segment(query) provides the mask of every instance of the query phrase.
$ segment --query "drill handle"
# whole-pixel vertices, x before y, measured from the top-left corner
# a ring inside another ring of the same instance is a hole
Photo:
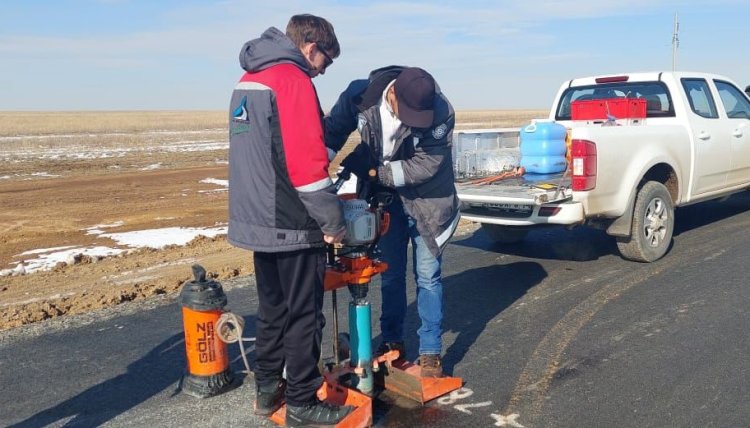
[[[334,183],[334,187],[336,192],[338,192],[346,181],[351,177],[351,172],[348,168],[344,167],[341,171],[337,173],[338,178],[337,179]]]

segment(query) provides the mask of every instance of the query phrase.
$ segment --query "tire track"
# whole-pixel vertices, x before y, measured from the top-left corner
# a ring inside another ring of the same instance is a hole
[[[653,269],[653,265],[646,265],[651,269],[638,269],[613,281],[596,292],[572,309],[550,329],[535,349],[519,377],[504,414],[519,413],[525,426],[536,426],[536,421],[540,413],[553,376],[559,368],[562,354],[581,329],[606,305],[634,286],[640,284],[672,267],[677,264],[677,258],[670,258],[670,261],[661,262]]]
[[[527,427],[539,426],[539,418],[554,375],[560,368],[562,355],[579,332],[593,319],[595,315],[609,303],[639,284],[647,283],[650,279],[684,264],[697,263],[713,257],[722,252],[731,253],[731,245],[739,245],[747,240],[750,220],[744,219],[738,222],[717,223],[699,233],[684,234],[679,237],[670,255],[660,261],[649,264],[632,264],[636,267],[628,273],[615,278],[609,283],[570,310],[555,324],[538,344],[521,373],[512,392],[504,414],[519,414],[523,425]],[[731,244],[716,236],[735,236]],[[706,241],[706,235],[711,237],[711,241]]]

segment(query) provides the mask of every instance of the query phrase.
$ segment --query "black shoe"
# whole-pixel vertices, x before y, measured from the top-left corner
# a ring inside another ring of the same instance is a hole
[[[405,346],[404,342],[382,342],[375,352],[375,355],[382,355],[390,351],[395,350],[399,351],[399,357],[394,361],[402,361],[405,357]]]
[[[304,426],[321,427],[332,427],[344,419],[354,408],[350,406],[339,406],[328,403],[324,401],[320,401],[316,398],[314,402],[310,404],[302,406],[297,406],[287,405],[285,426],[290,427],[300,427]]]
[[[262,416],[270,416],[280,408],[284,401],[286,386],[286,381],[282,379],[265,386],[261,386],[256,383],[256,397],[254,407],[254,414]]]

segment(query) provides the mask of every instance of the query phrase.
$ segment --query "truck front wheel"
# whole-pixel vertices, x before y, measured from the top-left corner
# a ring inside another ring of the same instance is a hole
[[[510,244],[517,243],[523,240],[528,233],[528,229],[483,223],[481,227],[485,232],[495,243],[506,244]]]
[[[674,225],[674,208],[672,199],[667,189],[661,182],[649,181],[637,193],[635,203],[630,238],[617,238],[618,249],[623,257],[630,260],[641,262],[652,262],[661,258],[667,251],[671,243]]]

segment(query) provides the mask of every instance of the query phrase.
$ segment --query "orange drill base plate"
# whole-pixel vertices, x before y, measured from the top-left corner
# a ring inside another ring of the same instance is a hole
[[[319,399],[337,405],[348,405],[354,407],[353,411],[345,417],[342,421],[335,425],[336,428],[364,428],[371,427],[373,423],[372,406],[372,400],[370,397],[350,388],[343,387],[331,381],[326,377],[325,381],[317,393]],[[284,405],[269,418],[278,425],[285,426],[286,410],[286,405]]]
[[[421,369],[418,365],[405,361],[395,361],[389,364],[385,364],[381,365],[380,375],[375,377],[380,386],[399,395],[412,399],[422,404],[458,389],[462,386],[463,382],[461,378],[445,376],[440,378],[422,377],[420,373]]]

